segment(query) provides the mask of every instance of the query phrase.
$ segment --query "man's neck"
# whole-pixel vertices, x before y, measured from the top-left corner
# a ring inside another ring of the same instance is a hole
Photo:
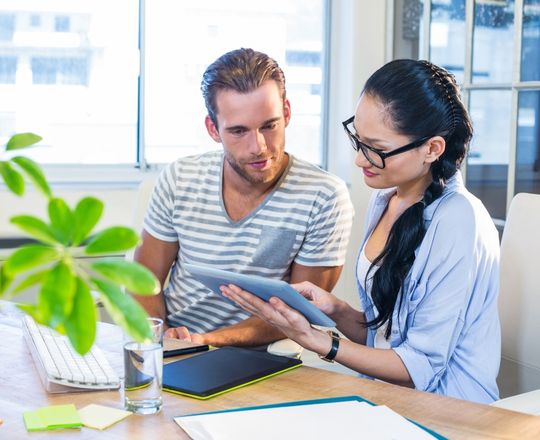
[[[275,178],[268,182],[254,183],[247,180],[241,176],[230,166],[226,160],[224,162],[222,190],[223,203],[229,216],[233,221],[237,221],[248,215],[260,205],[266,197],[275,187],[283,175],[287,168],[290,158],[286,156],[287,160],[285,160],[281,171],[277,174]]]
[[[282,177],[288,166],[290,158],[288,154],[283,155],[283,162],[280,170],[277,174],[271,181],[256,183],[250,181],[236,172],[226,160],[224,160],[223,169],[223,189],[243,196],[247,198],[256,199],[269,193],[276,185]]]

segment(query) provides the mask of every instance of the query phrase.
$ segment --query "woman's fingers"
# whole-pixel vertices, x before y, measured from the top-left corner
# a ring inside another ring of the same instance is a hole
[[[315,286],[311,283],[306,281],[298,283],[292,284],[291,283],[291,287],[297,291],[309,300],[313,300],[313,293],[312,291]]]
[[[297,328],[305,323],[309,326],[309,324],[305,318],[299,312],[292,308],[288,306],[285,302],[280,299],[276,297],[272,297],[269,302],[274,308],[283,318],[287,323],[291,327]]]
[[[225,297],[233,301],[245,310],[252,314],[259,314],[261,306],[265,303],[254,295],[234,285],[230,285],[226,286],[220,286],[221,291]]]
[[[233,285],[221,286],[220,288],[224,296],[234,301],[245,310],[260,317],[273,325],[279,326],[284,324],[283,319],[278,312],[274,309],[273,305],[268,303],[249,292],[245,291],[237,286]]]

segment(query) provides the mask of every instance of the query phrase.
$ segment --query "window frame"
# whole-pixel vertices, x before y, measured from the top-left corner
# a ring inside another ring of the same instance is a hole
[[[463,82],[460,86],[464,103],[470,110],[470,93],[477,90],[506,90],[511,91],[511,105],[510,138],[506,195],[506,213],[508,211],[515,189],[518,124],[519,100],[519,93],[523,91],[540,91],[540,81],[521,81],[521,49],[523,26],[523,10],[524,4],[523,0],[515,0],[514,7],[514,50],[512,64],[513,74],[511,82],[490,84],[484,83],[473,83],[472,78],[473,45],[474,39],[475,0],[465,0],[465,46],[464,77]],[[431,14],[431,0],[423,0],[424,6],[422,20],[423,32],[419,42],[420,53],[430,60]],[[498,225],[504,225],[504,219],[494,219]],[[463,173],[466,181],[467,161],[463,167]]]

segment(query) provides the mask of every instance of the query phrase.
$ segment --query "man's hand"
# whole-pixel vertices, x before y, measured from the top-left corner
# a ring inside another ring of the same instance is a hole
[[[169,328],[164,332],[164,337],[173,338],[181,340],[188,341],[199,344],[205,344],[204,336],[200,334],[194,333],[190,333],[186,327],[182,326],[183,327]]]

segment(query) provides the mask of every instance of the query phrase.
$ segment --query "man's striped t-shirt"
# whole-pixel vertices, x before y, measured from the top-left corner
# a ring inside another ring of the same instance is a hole
[[[216,151],[200,155],[182,158],[172,163],[163,170],[153,191],[144,223],[144,230],[159,240],[180,243],[176,261],[172,268],[169,285],[164,291],[168,321],[171,326],[185,326],[193,333],[203,333],[237,323],[247,318],[249,314],[198,282],[183,267],[183,263],[206,265],[221,269],[288,281],[292,262],[307,266],[341,266],[344,262],[352,222],[353,210],[348,191],[343,181],[311,164],[290,156],[288,166],[273,190],[255,210],[239,221],[232,221],[226,211],[222,198],[223,151]]]

